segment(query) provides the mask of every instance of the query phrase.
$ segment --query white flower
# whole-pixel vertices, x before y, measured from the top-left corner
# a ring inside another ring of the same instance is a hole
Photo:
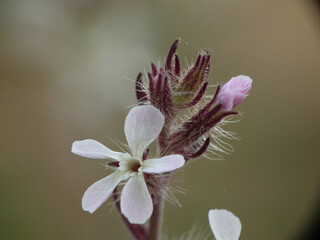
[[[215,209],[209,211],[209,220],[210,226],[216,239],[217,240],[238,240],[240,235],[241,229],[242,228],[241,223],[238,217],[233,214],[232,212],[222,209]]]
[[[100,159],[112,159],[119,162],[119,166],[115,172],[91,185],[84,194],[82,201],[82,208],[86,211],[92,213],[102,205],[109,197],[115,188],[121,181],[129,179],[123,189],[120,202],[121,210],[122,214],[127,217],[130,222],[136,224],[144,224],[150,217],[153,210],[153,204],[143,173],[162,173],[172,171],[184,165],[184,158],[180,155],[171,155],[156,159],[142,160],[144,151],[159,135],[164,125],[164,117],[160,111],[151,105],[146,106],[140,106],[132,108],[128,114],[125,122],[124,131],[131,153],[132,154],[113,151],[95,140],[86,140],[74,142],[72,146],[72,152],[76,154],[84,157]]]

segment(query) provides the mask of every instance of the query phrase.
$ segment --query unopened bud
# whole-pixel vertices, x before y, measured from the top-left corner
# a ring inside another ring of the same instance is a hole
[[[244,100],[248,95],[248,93],[251,88],[252,83],[252,79],[248,76],[240,75],[241,76],[234,77],[225,84],[222,87],[217,98],[217,104],[221,104],[222,106],[220,111],[229,111],[244,101]]]

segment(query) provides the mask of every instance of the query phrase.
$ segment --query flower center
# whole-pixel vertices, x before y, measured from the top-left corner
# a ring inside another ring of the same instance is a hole
[[[140,162],[139,161],[136,161],[132,162],[132,163],[130,167],[131,171],[136,172],[138,172],[138,170],[141,166]]]
[[[128,161],[126,163],[125,167],[127,171],[138,172],[139,172],[139,168],[141,167],[140,161],[136,159],[131,158],[133,159],[131,159]]]
[[[124,161],[120,161],[118,170],[119,169],[121,171],[138,172],[141,167],[141,164],[139,159],[136,159],[129,155],[129,154],[122,160]]]

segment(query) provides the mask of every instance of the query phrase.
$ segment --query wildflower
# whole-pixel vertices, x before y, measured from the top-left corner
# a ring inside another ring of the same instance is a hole
[[[183,166],[185,161],[183,156],[177,154],[165,156],[160,158],[144,160],[144,153],[147,148],[159,135],[164,125],[164,117],[160,111],[151,105],[144,105],[135,107],[131,109],[125,121],[124,131],[131,153],[127,153],[115,152],[98,142],[90,139],[74,142],[72,146],[72,152],[76,154],[84,157],[100,159],[112,159],[116,161],[112,166],[115,171],[108,176],[96,182],[87,189],[82,199],[82,208],[86,211],[92,213],[102,205],[109,197],[120,182],[129,179],[123,189],[120,201],[121,211],[124,216],[128,219],[130,223],[139,224],[145,223],[151,216],[153,209],[153,203],[143,173],[157,174],[172,171]]]
[[[221,209],[215,209],[209,211],[209,223],[216,240],[238,240],[240,235],[241,229],[242,228],[241,223],[238,217],[236,216],[231,212],[227,210]]]
[[[248,76],[240,75],[241,76],[234,77],[225,84],[223,86],[221,89],[217,98],[217,104],[222,104],[220,111],[229,111],[244,101],[244,100],[248,95],[248,93],[251,88],[252,83],[252,79]]]

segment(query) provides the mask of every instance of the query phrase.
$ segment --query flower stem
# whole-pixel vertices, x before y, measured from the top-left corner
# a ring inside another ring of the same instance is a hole
[[[149,231],[148,235],[147,240],[160,240],[161,238],[161,232],[162,228],[163,216],[164,201],[162,191],[156,191],[154,202],[153,211],[149,221]],[[160,156],[163,157],[166,153],[165,149],[167,149],[166,141],[167,137],[166,130],[166,125],[165,125],[162,130],[158,138],[158,148]],[[169,180],[167,176],[162,179],[165,187],[167,185]]]
[[[162,196],[158,196],[157,204],[154,207],[152,215],[150,219],[149,233],[148,236],[147,240],[157,240],[161,239],[161,232],[163,216],[163,205],[164,205]]]

